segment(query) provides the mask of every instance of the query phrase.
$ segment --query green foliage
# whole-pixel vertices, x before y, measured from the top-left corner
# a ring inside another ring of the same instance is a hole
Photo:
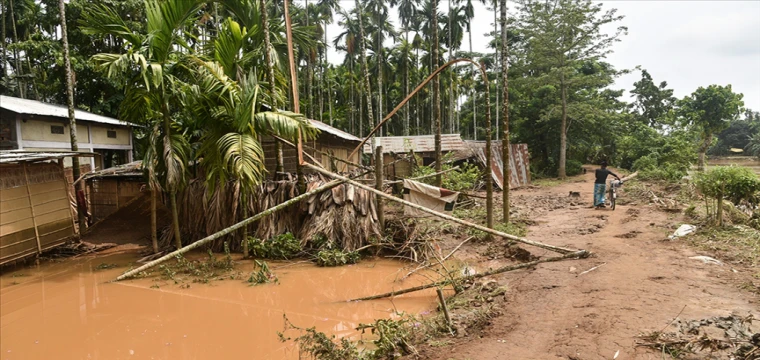
[[[272,282],[279,282],[276,276],[270,269],[265,261],[255,260],[255,266],[259,269],[253,271],[249,277],[248,282],[252,285],[264,284]]]
[[[446,172],[442,175],[443,179],[443,188],[455,191],[465,191],[472,190],[476,184],[482,179],[482,173],[480,169],[477,165],[468,163],[462,163],[458,169]],[[436,172],[433,166],[416,166],[410,177],[413,178],[434,174]],[[453,166],[449,162],[454,153],[447,153],[443,158],[442,172],[452,169]],[[435,175],[418,180],[421,182],[433,185],[435,182]],[[417,161],[420,163],[421,159]]]
[[[502,223],[498,223],[494,224],[494,230],[500,231],[514,236],[520,237],[524,237],[527,233],[527,228],[525,224],[521,222],[516,222],[514,221],[507,224]],[[479,240],[483,240],[487,238],[488,234],[482,231],[468,227],[467,231],[468,235],[473,236]]]
[[[758,192],[760,192],[760,178],[748,168],[733,166],[716,167],[707,172],[696,175],[695,182],[699,191],[706,196],[717,199],[726,199],[738,205],[742,200],[747,201],[752,204],[757,204],[760,200]]]
[[[574,159],[568,159],[566,165],[566,175],[569,176],[573,176],[581,174],[583,169],[582,168],[582,162]]]
[[[287,233],[278,235],[266,241],[258,239],[252,237],[248,239],[248,243],[251,254],[254,257],[268,259],[280,259],[285,260],[294,258],[302,251],[301,242],[290,233]]]
[[[360,324],[357,329],[362,331],[362,333],[369,329],[372,334],[379,337],[372,341],[376,348],[372,353],[372,359],[394,359],[412,353],[413,349],[411,342],[412,337],[411,326],[414,319],[403,315],[399,320],[387,319],[377,319],[374,324]]]
[[[354,264],[358,262],[361,258],[360,254],[355,251],[344,251],[337,249],[332,249],[330,250],[321,250],[317,253],[316,257],[316,261],[317,265],[325,267],[330,267],[341,266],[349,264]]]

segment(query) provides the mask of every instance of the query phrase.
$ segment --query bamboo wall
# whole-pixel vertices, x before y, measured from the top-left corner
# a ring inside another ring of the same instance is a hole
[[[0,165],[0,265],[51,248],[64,242],[74,234],[74,224],[62,164],[50,163],[38,163],[34,164],[8,164]]]
[[[320,152],[328,153],[337,158],[355,163],[360,163],[360,153],[358,152],[351,158],[348,156],[358,144],[358,142],[351,142],[339,139],[327,134],[320,134],[319,139],[305,142],[304,152],[312,156],[326,169],[331,170],[331,162],[330,157],[322,155]],[[268,178],[272,179],[276,166],[276,156],[274,139],[270,137],[264,137],[262,140],[262,145],[265,157],[265,166],[269,174]],[[282,145],[283,153],[284,172],[295,173],[298,159],[296,150],[288,145]],[[334,162],[338,169],[343,169],[340,162]],[[312,171],[305,170],[305,174]]]
[[[88,180],[87,185],[89,204],[93,223],[99,221],[112,214],[136,197],[140,195],[140,191],[144,183],[141,179],[137,179],[126,177],[108,177],[104,178]]]

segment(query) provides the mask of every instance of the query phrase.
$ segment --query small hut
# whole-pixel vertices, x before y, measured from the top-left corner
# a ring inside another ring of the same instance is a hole
[[[338,166],[341,160],[353,163],[360,163],[361,155],[359,152],[349,157],[352,151],[361,143],[361,139],[355,136],[324,123],[316,120],[310,120],[311,124],[320,131],[316,139],[308,141],[304,141],[304,153],[310,155],[324,167],[329,170],[336,171],[343,168]],[[269,136],[261,140],[265,156],[265,165],[267,170],[270,174],[274,174],[276,169],[276,163],[275,140]],[[291,146],[283,145],[283,160],[285,173],[295,173],[298,161],[296,149]],[[340,160],[336,161],[329,156]],[[331,156],[323,155],[327,154]]]
[[[387,166],[385,170],[388,177],[404,178],[410,176],[412,172],[412,163],[414,160],[410,158],[406,161],[403,161],[402,157],[406,157],[410,153],[414,153],[423,163],[418,165],[429,165],[435,162],[436,158],[435,149],[435,135],[421,135],[417,136],[403,136],[377,137],[375,140],[376,146],[382,146],[383,152],[383,161],[385,165],[394,164]],[[453,152],[469,151],[469,149],[459,134],[441,134],[441,150],[444,155]],[[365,144],[363,150],[366,155],[372,153],[370,144]]]
[[[73,201],[68,190],[70,186],[64,171],[64,158],[70,157],[93,156],[94,153],[65,152],[12,151],[0,151],[0,265],[29,256],[41,253],[46,250],[62,244],[77,232],[74,217]]]
[[[104,219],[126,205],[131,201],[141,195],[141,190],[145,183],[142,168],[142,161],[135,161],[130,163],[90,173],[85,176],[86,187],[90,212],[90,222],[94,223]]]

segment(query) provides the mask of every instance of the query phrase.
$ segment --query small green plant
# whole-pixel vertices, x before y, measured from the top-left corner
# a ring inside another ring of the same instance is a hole
[[[356,344],[345,338],[336,341],[336,335],[329,336],[324,333],[316,331],[315,327],[304,329],[299,328],[295,326],[283,315],[286,326],[286,330],[299,330],[302,334],[295,338],[285,337],[284,333],[278,332],[278,336],[281,342],[293,341],[298,345],[300,353],[308,355],[315,359],[326,360],[363,359],[369,359],[363,354],[361,354]]]
[[[356,251],[344,251],[337,249],[333,249],[331,250],[321,250],[317,253],[316,257],[316,261],[317,265],[325,267],[330,267],[341,266],[349,264],[354,264],[358,262],[361,258],[360,254]]]
[[[746,201],[752,205],[757,205],[760,201],[760,178],[748,168],[732,166],[721,166],[697,175],[695,181],[697,188],[705,197],[707,216],[711,217],[710,206],[707,202],[709,197],[713,199],[717,202],[712,208],[714,214],[717,218],[719,225],[723,226],[723,199],[729,200],[733,203],[738,205],[741,201]]]
[[[461,191],[472,190],[479,181],[483,175],[479,167],[473,164],[462,163],[457,170],[448,171],[454,167],[448,162],[453,158],[453,153],[447,153],[443,158],[442,171],[447,171],[442,174],[443,182],[443,188],[455,191]],[[415,178],[435,174],[436,172],[433,166],[417,166],[412,173],[411,178]],[[429,176],[418,180],[418,181],[429,184],[435,185],[436,176]],[[421,158],[418,162],[421,163]]]
[[[272,282],[279,282],[276,276],[270,269],[267,263],[263,261],[255,260],[255,264],[258,269],[257,271],[252,272],[248,280],[252,285],[264,284]]]
[[[395,358],[417,352],[412,344],[412,334],[411,327],[415,322],[413,318],[408,316],[402,316],[399,320],[389,319],[377,319],[374,324],[360,324],[357,330],[362,330],[362,334],[367,330],[379,337],[372,342],[376,347],[371,356],[376,359],[381,358]]]
[[[276,259],[287,260],[295,257],[302,251],[301,242],[290,233],[287,233],[278,235],[266,241],[254,238],[248,238],[249,248],[253,257],[269,259]]]

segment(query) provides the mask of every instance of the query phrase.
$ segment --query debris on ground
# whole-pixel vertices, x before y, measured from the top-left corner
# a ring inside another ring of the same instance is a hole
[[[672,323],[677,328],[677,332],[669,332],[657,331],[641,336],[637,346],[653,348],[675,359],[721,359],[754,360],[760,359],[760,332],[753,332],[751,326],[754,319],[752,315],[744,317],[737,315],[732,315],[724,317],[715,317],[699,320],[677,320]]]
[[[671,235],[668,238],[672,240],[679,237],[683,237],[687,235],[696,231],[697,227],[693,225],[687,224],[683,224]]]
[[[627,238],[625,239],[633,238],[637,237],[640,233],[641,235],[641,231],[633,230],[629,232],[623,234],[617,235],[614,237],[621,238]]]
[[[690,257],[690,259],[699,260],[703,262],[705,264],[715,264],[720,266],[724,266],[722,262],[716,259],[706,256],[692,256],[694,257]]]
[[[75,257],[96,253],[108,249],[118,246],[114,243],[105,243],[95,244],[83,241],[73,241],[55,248],[46,254],[45,257],[52,258]]]

